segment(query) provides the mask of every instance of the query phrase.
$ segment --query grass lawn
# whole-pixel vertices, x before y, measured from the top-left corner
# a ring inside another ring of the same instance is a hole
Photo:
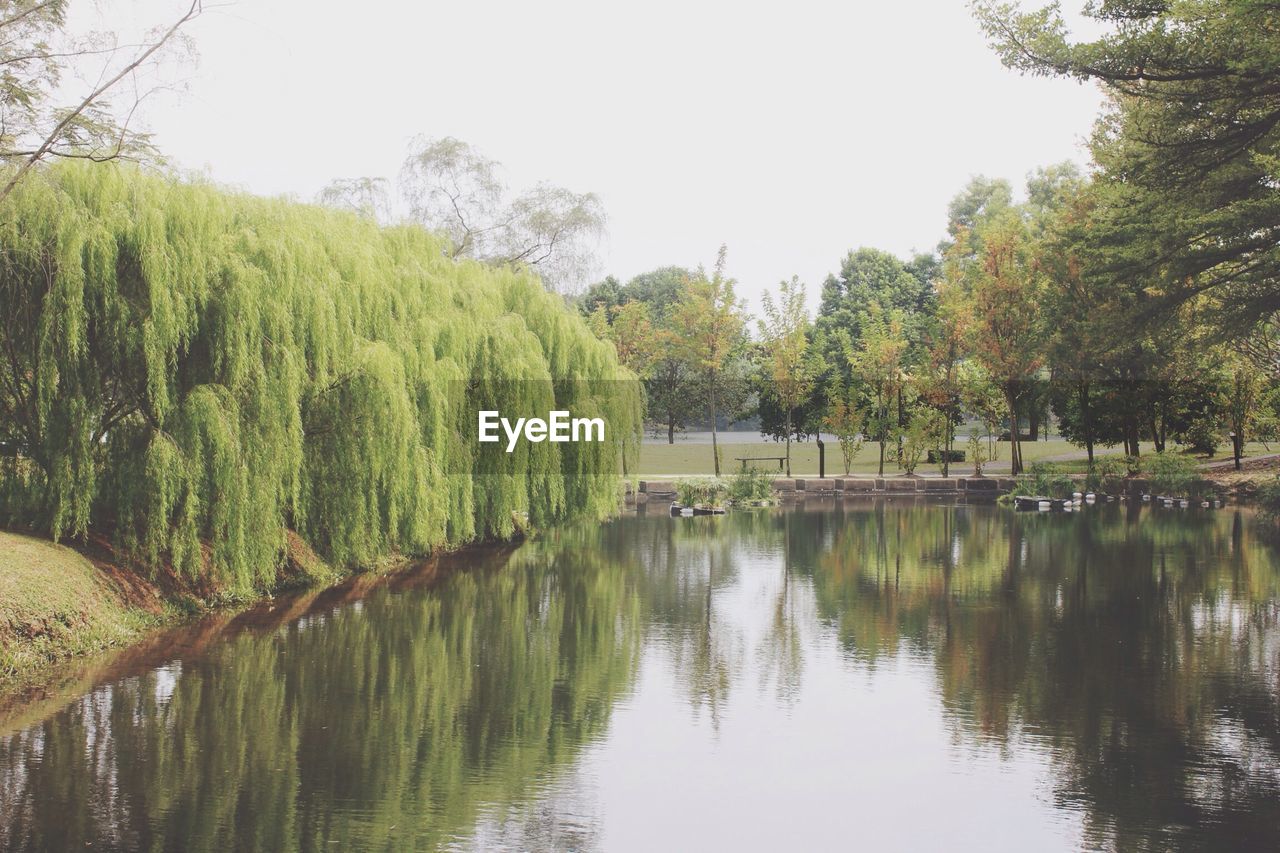
[[[0,683],[17,681],[35,673],[54,661],[131,641],[156,618],[128,602],[105,573],[77,551],[45,540],[0,531]]]
[[[646,443],[641,447],[640,478],[652,478],[709,475],[714,471],[710,444],[677,441],[674,445]],[[1061,439],[1047,441],[1023,442],[1023,462],[1050,461],[1060,463],[1068,470],[1085,470],[1086,451]],[[732,474],[742,466],[734,457],[785,455],[785,445],[771,441],[721,444],[722,474]],[[810,441],[792,443],[792,475],[797,476],[818,476],[818,455],[816,443]],[[875,475],[878,468],[878,444],[866,444],[858,455],[851,470],[852,474]],[[844,475],[840,446],[833,442],[826,442],[826,473],[828,477]],[[999,459],[984,467],[987,473],[1008,472],[1008,443],[996,443]],[[1247,457],[1280,451],[1280,444],[1269,450],[1259,443],[1248,443],[1245,449]],[[972,474],[972,465],[966,462],[951,464],[951,474],[955,476]],[[940,466],[922,463],[915,473],[925,475],[940,473]],[[900,473],[890,457],[885,462],[885,476]],[[1097,448],[1097,455],[1121,455],[1121,448]],[[1230,459],[1229,448],[1223,447],[1211,461]],[[776,463],[754,462],[753,466],[776,471]],[[1141,449],[1144,454],[1155,452],[1152,445],[1143,442]],[[965,447],[961,441],[956,447],[962,451]],[[886,448],[887,455],[893,448]]]

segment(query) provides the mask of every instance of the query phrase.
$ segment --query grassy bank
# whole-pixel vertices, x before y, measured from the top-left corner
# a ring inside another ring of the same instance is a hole
[[[41,676],[50,666],[69,658],[131,643],[149,629],[177,617],[181,610],[169,604],[159,588],[135,575],[105,563],[96,563],[77,550],[42,539],[0,531],[0,687],[16,686]]]

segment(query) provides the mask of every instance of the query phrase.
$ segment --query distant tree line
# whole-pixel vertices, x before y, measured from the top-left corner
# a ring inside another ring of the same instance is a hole
[[[1005,437],[1014,473],[1023,468],[1021,441],[1036,438],[1051,414],[1061,435],[1084,449],[1091,465],[1099,448],[1118,448],[1135,458],[1147,441],[1160,453],[1174,447],[1210,455],[1228,441],[1238,466],[1246,439],[1271,440],[1280,416],[1280,145],[1280,39],[1280,3],[1117,3],[1093,4],[1086,13],[1114,27],[1096,42],[1072,43],[1056,5],[1028,13],[1002,3],[975,2],[974,12],[1008,67],[1101,82],[1110,97],[1092,141],[1092,164],[1087,174],[1068,162],[1034,171],[1018,200],[1007,180],[974,177],[949,205],[947,234],[935,251],[904,260],[874,248],[851,251],[824,284],[813,322],[803,313],[802,284],[788,281],[766,303],[760,338],[739,337],[726,375],[744,375],[764,433],[788,440],[833,432],[840,440],[846,467],[865,441],[876,444],[882,473],[888,460],[910,474],[930,449],[945,469],[961,423],[978,421],[987,435],[986,451],[975,434],[966,446],[987,456],[997,451],[991,436]],[[649,364],[649,351],[678,362],[689,340],[676,315],[659,311],[647,282],[653,275],[622,285],[609,279],[590,290],[581,305],[615,342],[635,317],[647,319],[657,345],[619,351],[649,382],[649,417],[672,430],[700,406],[696,382],[674,404]],[[663,304],[682,304],[680,283],[699,279],[668,270]]]

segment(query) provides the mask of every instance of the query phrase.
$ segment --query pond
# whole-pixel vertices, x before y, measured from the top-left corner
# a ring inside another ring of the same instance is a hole
[[[10,707],[0,725],[0,847],[16,849],[636,849],[1280,849],[1280,555],[1247,510],[1163,510],[1107,504],[1074,514],[1020,514],[992,505],[853,500],[688,519],[642,514],[556,531],[514,549],[475,549],[385,579],[363,578],[322,593],[283,599],[237,617],[215,617],[79,671],[48,696]]]

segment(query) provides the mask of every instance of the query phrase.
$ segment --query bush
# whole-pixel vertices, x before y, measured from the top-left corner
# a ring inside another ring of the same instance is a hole
[[[1198,471],[1194,459],[1178,454],[1165,452],[1148,457],[1145,464],[1147,475],[1155,492],[1172,496],[1189,496],[1198,478]]]
[[[1192,453],[1213,457],[1216,452],[1222,437],[1218,424],[1213,417],[1201,416],[1192,421],[1180,437],[1182,442],[1188,446]]]
[[[698,505],[722,506],[727,490],[726,485],[721,481],[715,478],[703,477],[677,480],[676,487],[679,501],[682,506],[690,507]]]
[[[748,468],[739,472],[732,477],[728,487],[728,496],[731,502],[744,503],[769,499],[772,495],[772,479],[769,473],[755,468]]]
[[[987,455],[987,449],[983,440],[976,431],[970,433],[968,441],[968,452],[970,460],[974,468],[974,475],[978,477],[983,476],[983,467],[988,460]]]
[[[1257,494],[1257,499],[1260,509],[1267,515],[1274,519],[1280,518],[1280,477],[1260,484]]]
[[[1031,496],[1058,498],[1070,497],[1075,488],[1074,482],[1062,469],[1050,463],[1037,462],[1032,464],[1025,473],[1018,478],[1018,488],[1021,493]]]
[[[1085,476],[1085,488],[1089,491],[1109,493],[1113,494],[1122,491],[1121,482],[1129,471],[1125,459],[1113,456],[1097,457]]]
[[[924,457],[926,451],[935,441],[935,435],[932,422],[929,416],[925,414],[918,414],[912,418],[904,435],[898,462],[907,475],[913,475],[916,468]]]

